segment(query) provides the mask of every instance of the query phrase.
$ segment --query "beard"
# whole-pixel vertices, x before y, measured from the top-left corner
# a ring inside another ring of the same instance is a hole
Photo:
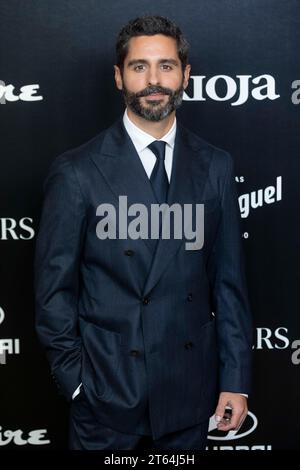
[[[157,122],[162,120],[165,118],[180,106],[182,102],[184,89],[182,80],[180,87],[178,89],[174,90],[156,85],[149,86],[137,93],[131,92],[124,86],[124,80],[123,83],[123,94],[126,105],[137,115],[149,121],[153,121]],[[140,100],[141,97],[150,95],[154,93],[161,93],[169,96],[166,104],[162,104],[162,99],[153,100],[149,101],[145,107]]]

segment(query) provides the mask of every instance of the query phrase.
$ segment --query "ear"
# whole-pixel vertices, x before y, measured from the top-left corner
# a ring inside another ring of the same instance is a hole
[[[188,64],[185,66],[184,75],[184,80],[183,85],[184,89],[186,89],[188,85],[190,74],[191,66],[192,65]]]
[[[114,72],[115,70],[114,76],[116,85],[119,90],[122,90],[123,88],[123,83],[122,79],[121,72],[120,68],[116,65],[114,65]]]

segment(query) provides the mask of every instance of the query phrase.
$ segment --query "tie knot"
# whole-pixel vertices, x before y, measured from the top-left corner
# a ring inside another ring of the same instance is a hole
[[[165,147],[166,143],[165,141],[157,140],[155,141],[154,141],[148,146],[158,159],[164,160],[165,158]]]

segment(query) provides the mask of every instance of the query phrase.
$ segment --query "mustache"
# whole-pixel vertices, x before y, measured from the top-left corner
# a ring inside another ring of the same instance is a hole
[[[170,95],[174,92],[171,89],[153,85],[154,86],[150,86],[141,91],[137,93],[136,92],[136,97],[140,97],[147,96],[154,93],[160,93],[168,95]]]

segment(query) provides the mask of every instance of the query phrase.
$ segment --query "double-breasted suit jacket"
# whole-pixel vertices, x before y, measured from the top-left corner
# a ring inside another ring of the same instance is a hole
[[[214,412],[219,391],[250,392],[252,325],[246,284],[239,211],[232,157],[226,152],[209,144],[177,122],[172,172],[167,204],[204,204],[204,242],[201,249],[187,251],[185,235],[180,239],[137,239],[118,237],[120,219],[116,219],[116,238],[99,239],[96,232],[98,222],[97,207],[103,203],[111,204],[125,215],[126,207],[119,207],[119,195],[127,196],[127,204],[143,203],[150,211],[151,204],[157,204],[151,184],[121,119],[86,143],[59,156],[53,162],[44,184],[45,196],[36,245],[35,266],[36,324],[38,336],[46,350],[52,373],[64,396],[69,400],[81,381],[85,396],[100,422],[122,432],[134,433],[142,428],[147,403],[154,438],[198,423],[208,418]]]

